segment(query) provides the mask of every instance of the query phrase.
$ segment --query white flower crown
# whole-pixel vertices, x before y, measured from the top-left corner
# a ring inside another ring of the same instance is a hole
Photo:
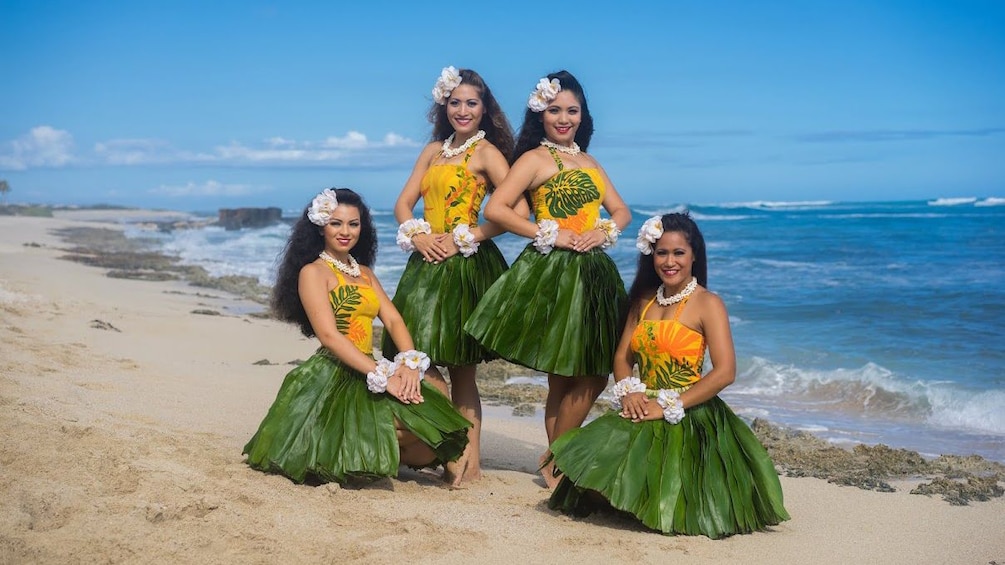
[[[548,78],[541,78],[538,83],[535,89],[530,95],[528,102],[528,108],[535,112],[541,112],[547,108],[549,104],[557,95],[561,90],[560,82],[557,78],[551,79],[549,83]]]
[[[320,226],[324,226],[328,224],[332,213],[338,205],[335,189],[325,189],[313,199],[312,203],[308,211],[308,218],[314,224]]]
[[[448,98],[453,89],[460,85],[462,80],[457,69],[451,65],[442,69],[440,77],[437,80],[432,90],[433,100],[440,105],[445,105]]]
[[[645,221],[639,231],[636,246],[639,251],[647,256],[653,253],[653,245],[663,234],[662,216],[654,216]]]

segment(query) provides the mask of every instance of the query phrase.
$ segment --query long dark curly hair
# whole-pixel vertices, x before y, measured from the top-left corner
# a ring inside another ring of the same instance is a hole
[[[308,217],[309,204],[293,226],[288,240],[280,257],[277,273],[270,300],[271,311],[277,319],[297,325],[305,336],[311,337],[315,335],[301,301],[298,290],[300,272],[303,267],[317,259],[320,252],[324,250],[323,227],[313,224]],[[339,205],[356,206],[360,215],[360,238],[349,253],[361,264],[370,267],[374,264],[377,252],[377,235],[370,211],[360,195],[348,188],[334,188]]]
[[[514,136],[512,128],[504,112],[484,80],[476,71],[469,69],[460,69],[459,74],[462,84],[472,85],[479,93],[484,108],[484,112],[478,127],[486,132],[485,138],[489,141],[509,160],[513,154],[514,142]],[[428,119],[433,125],[431,141],[443,141],[455,132],[448,119],[445,106],[434,102],[428,113]]]
[[[547,80],[558,79],[562,91],[572,92],[576,97],[580,105],[581,111],[581,122],[575,137],[575,141],[583,151],[587,150],[594,132],[594,125],[592,116],[589,110],[585,93],[579,81],[568,71],[563,70],[547,75]],[[520,129],[511,164],[524,153],[539,146],[545,135],[541,112],[535,112],[529,108],[525,112],[524,119]]]
[[[707,288],[707,258],[705,241],[699,228],[688,212],[682,212],[665,214],[661,217],[661,221],[664,233],[675,232],[681,232],[692,249],[695,259],[692,269],[692,273],[700,285]],[[654,254],[645,255],[640,252],[635,277],[628,294],[629,304],[633,307],[643,299],[652,295],[661,283],[654,265]]]

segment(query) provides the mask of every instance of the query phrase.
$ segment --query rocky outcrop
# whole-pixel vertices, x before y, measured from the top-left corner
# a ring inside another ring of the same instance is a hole
[[[219,209],[219,213],[218,224],[229,230],[235,230],[243,228],[257,228],[264,227],[282,222],[282,212],[281,208],[275,207],[267,207],[265,208],[236,208],[232,209],[224,208]]]

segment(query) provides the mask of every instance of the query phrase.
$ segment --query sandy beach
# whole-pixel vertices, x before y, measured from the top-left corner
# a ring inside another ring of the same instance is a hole
[[[885,563],[1005,563],[1005,497],[956,506],[939,497],[909,493],[932,477],[898,477],[888,481],[894,493],[839,485],[821,478],[782,476],[786,507],[793,518],[768,531],[722,539],[661,536],[624,517],[606,514],[575,520],[547,510],[547,492],[534,467],[546,445],[540,408],[530,416],[514,416],[511,405],[486,405],[483,433],[484,478],[459,490],[444,488],[437,473],[404,470],[398,478],[361,486],[303,485],[247,468],[240,451],[264,415],[291,364],[310,355],[317,346],[291,326],[232,308],[244,299],[219,290],[195,287],[181,280],[141,280],[106,277],[107,269],[64,259],[69,243],[53,230],[78,227],[121,227],[99,222],[106,217],[84,211],[48,218],[0,216],[0,426],[4,431],[0,465],[0,563],[486,563]]]

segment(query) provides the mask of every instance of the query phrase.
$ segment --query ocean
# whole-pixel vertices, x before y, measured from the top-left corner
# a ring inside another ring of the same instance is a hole
[[[720,395],[742,418],[761,418],[806,431],[838,444],[881,444],[918,451],[924,455],[976,454],[1005,463],[1005,198],[942,198],[924,201],[874,202],[749,202],[706,205],[633,205],[633,221],[611,253],[627,285],[633,281],[638,253],[633,244],[639,225],[654,214],[689,209],[705,235],[709,257],[709,288],[721,296],[729,309],[738,363],[737,380]],[[205,268],[213,275],[247,275],[270,285],[290,226],[229,231],[213,226],[154,234],[137,226],[127,227],[127,236],[156,237],[164,252]],[[381,244],[374,271],[392,296],[408,256],[394,244],[397,225],[390,210],[373,210]],[[495,240],[511,262],[528,241],[507,233]],[[291,207],[285,214],[295,216],[300,210]]]

